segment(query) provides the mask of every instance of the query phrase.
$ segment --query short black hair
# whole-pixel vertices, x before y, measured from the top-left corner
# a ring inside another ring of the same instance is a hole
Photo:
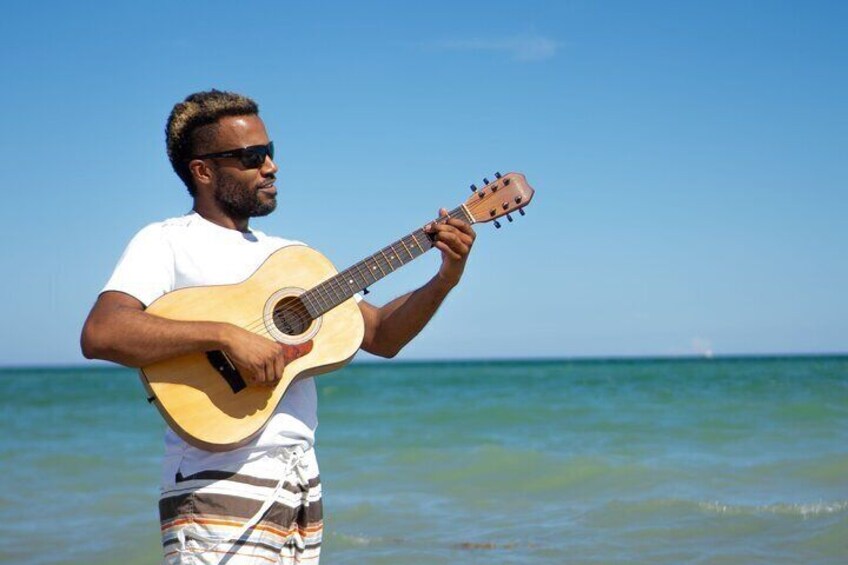
[[[248,97],[235,93],[212,89],[208,91],[193,93],[186,97],[184,101],[176,104],[168,117],[166,128],[166,142],[169,159],[175,172],[185,184],[190,194],[194,196],[196,191],[188,165],[189,161],[214,139],[217,133],[217,123],[222,117],[231,116],[258,115],[259,111],[257,103]]]

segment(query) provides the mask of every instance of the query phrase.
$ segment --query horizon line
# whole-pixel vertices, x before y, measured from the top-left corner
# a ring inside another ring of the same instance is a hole
[[[591,355],[555,356],[476,358],[452,358],[382,359],[376,357],[364,360],[352,360],[349,365],[410,364],[515,363],[536,363],[579,362],[596,363],[600,362],[667,361],[717,361],[783,359],[848,358],[848,351],[843,352],[824,352],[812,353],[808,352],[784,353],[743,353],[706,355],[700,354],[620,355]],[[76,363],[19,364],[0,364],[0,370],[69,369],[98,369],[121,368],[133,370],[137,369],[107,361],[95,360]]]

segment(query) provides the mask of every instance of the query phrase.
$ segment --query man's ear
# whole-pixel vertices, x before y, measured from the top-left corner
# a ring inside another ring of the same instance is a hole
[[[195,186],[206,186],[212,184],[214,177],[214,170],[203,160],[199,159],[191,160],[188,165],[189,170],[194,180]]]

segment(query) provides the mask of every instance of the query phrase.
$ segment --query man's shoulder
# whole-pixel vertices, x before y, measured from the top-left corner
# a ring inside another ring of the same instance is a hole
[[[146,228],[159,229],[165,232],[172,232],[177,233],[195,229],[202,229],[206,227],[209,222],[205,220],[198,214],[193,211],[184,215],[168,218],[149,224]]]
[[[299,245],[306,246],[307,244],[298,240],[289,239],[273,235],[269,235],[259,230],[251,229],[251,232],[257,240],[268,242],[279,247],[283,247],[293,245]]]
[[[167,218],[162,220],[149,223],[138,230],[139,234],[145,233],[150,234],[156,233],[160,234],[172,231],[179,231],[191,227],[192,222],[191,215],[184,215],[182,216]]]

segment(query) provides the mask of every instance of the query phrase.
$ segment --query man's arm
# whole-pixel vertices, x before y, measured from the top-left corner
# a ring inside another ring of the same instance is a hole
[[[229,324],[213,322],[193,322],[168,320],[145,312],[143,304],[135,298],[122,292],[106,291],[99,296],[84,325],[81,337],[81,348],[85,357],[113,361],[129,367],[143,367],[159,361],[192,353],[222,349],[252,384],[274,384],[279,380],[286,362],[286,349],[276,342]]]
[[[132,367],[143,367],[159,361],[187,354],[217,349],[223,350],[250,382],[272,384],[278,381],[286,362],[286,347],[229,323],[173,321],[147,313],[139,300],[123,292],[107,291],[99,296],[84,325],[81,338],[82,351],[86,357],[108,360]],[[472,245],[476,236],[469,224],[452,218],[445,223],[433,224],[427,230],[434,239],[434,246],[442,251],[442,262],[438,274],[420,289],[397,298],[379,309],[363,301],[360,306],[365,322],[365,335],[362,346],[366,351],[385,357],[393,357],[426,325],[448,293],[460,280]],[[439,213],[444,217],[448,213],[443,209]]]
[[[360,307],[365,323],[365,334],[361,348],[370,353],[384,357],[393,357],[422,330],[432,317],[449,292],[460,280],[476,234],[468,223],[455,219],[451,219],[443,223],[431,224],[426,230],[434,240],[434,246],[442,251],[442,262],[438,273],[422,287],[398,298],[379,308],[364,301],[360,302]],[[447,215],[447,210],[441,209],[439,213],[442,217]]]

